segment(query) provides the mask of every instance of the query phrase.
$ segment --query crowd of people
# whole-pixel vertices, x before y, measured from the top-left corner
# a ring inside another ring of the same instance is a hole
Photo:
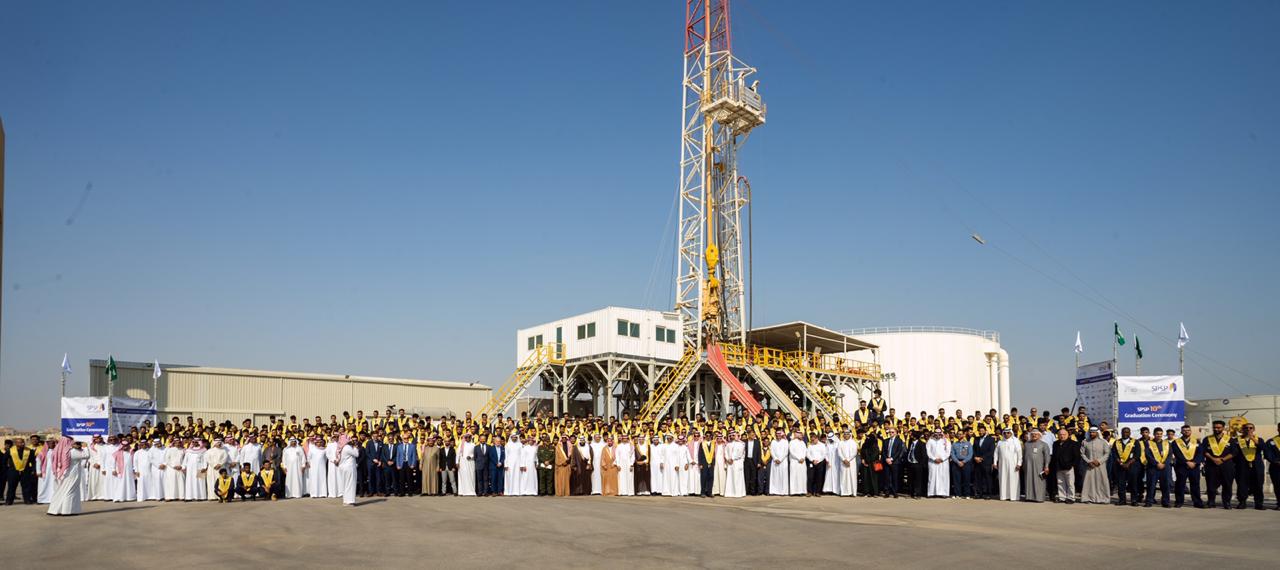
[[[267,424],[213,422],[193,417],[140,427],[84,444],[69,439],[4,442],[0,471],[6,474],[5,505],[13,504],[19,489],[25,503],[49,504],[49,514],[78,514],[81,501],[249,501],[331,497],[351,506],[359,496],[507,496],[636,495],[744,497],[749,495],[866,496],[978,499],[1181,507],[1189,501],[1196,508],[1221,506],[1263,509],[1264,480],[1269,471],[1273,492],[1280,492],[1280,436],[1261,441],[1250,423],[1237,434],[1215,421],[1212,434],[1194,439],[1191,428],[1114,433],[1105,422],[1093,426],[1086,409],[1004,414],[960,411],[898,415],[878,393],[844,420],[812,416],[791,419],[778,412],[717,418],[672,416],[659,422],[622,418],[533,415],[430,418],[403,411],[308,418],[271,418]]]

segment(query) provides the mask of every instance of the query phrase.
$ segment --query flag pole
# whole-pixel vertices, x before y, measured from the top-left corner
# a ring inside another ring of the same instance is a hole
[[[1179,374],[1184,376],[1184,348],[1179,346]]]
[[[61,372],[61,380],[60,397],[65,398],[66,374],[65,370]]]

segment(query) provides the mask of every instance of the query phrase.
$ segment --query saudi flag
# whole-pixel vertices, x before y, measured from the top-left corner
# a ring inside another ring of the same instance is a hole
[[[1139,337],[1135,336],[1135,343],[1136,355],[1138,359],[1143,359],[1143,352],[1141,348],[1140,341]]]
[[[105,371],[108,377],[109,381],[114,383],[118,378],[117,367],[115,362],[113,356],[109,356],[109,360],[107,365]]]
[[[1126,341],[1121,331],[1118,326],[1118,322],[1114,324],[1114,332],[1115,342],[1117,345],[1122,346],[1126,344]]]

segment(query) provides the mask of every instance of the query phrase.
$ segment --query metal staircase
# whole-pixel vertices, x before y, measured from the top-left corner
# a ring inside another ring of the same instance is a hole
[[[564,345],[560,343],[551,343],[537,346],[501,387],[496,390],[491,398],[480,410],[480,414],[487,414],[491,415],[505,411],[527,388],[532,381],[546,371],[551,365],[564,365]]]
[[[638,414],[639,418],[655,421],[667,411],[677,395],[686,387],[689,381],[699,368],[703,360],[699,351],[695,349],[686,347],[681,359],[664,373],[654,388],[650,397]]]
[[[852,418],[831,395],[827,393],[813,376],[807,371],[802,368],[803,362],[792,358],[786,358],[780,368],[795,385],[830,419],[842,421],[852,424]]]
[[[791,399],[789,395],[771,378],[766,370],[756,365],[749,364],[743,367],[769,396],[771,402],[784,409],[792,418],[799,419],[801,416],[801,410]]]

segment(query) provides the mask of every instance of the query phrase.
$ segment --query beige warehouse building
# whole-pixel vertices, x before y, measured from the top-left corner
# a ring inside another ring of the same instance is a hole
[[[251,417],[255,425],[266,423],[269,416],[324,417],[362,410],[368,415],[376,409],[383,413],[390,404],[414,413],[437,417],[477,410],[491,397],[491,388],[477,383],[384,378],[347,375],[268,371],[161,364],[162,376],[154,383],[156,395],[153,399],[152,363],[116,361],[118,377],[113,395],[156,400],[160,422],[189,415],[219,422],[227,420],[235,422]],[[109,391],[105,360],[90,360],[90,396],[105,397]]]

